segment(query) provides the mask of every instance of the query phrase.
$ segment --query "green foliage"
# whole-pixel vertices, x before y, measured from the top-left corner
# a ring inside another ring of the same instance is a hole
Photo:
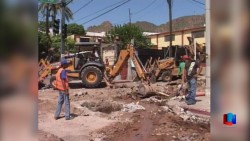
[[[45,33],[46,29],[46,22],[44,21],[39,21],[38,25],[38,29],[41,31],[44,31]],[[50,20],[49,22],[49,26],[52,26],[52,22]]]
[[[39,29],[43,31],[47,29],[48,29],[50,25],[53,25],[50,23],[49,22],[49,16],[52,15],[51,17],[52,17],[52,24],[54,20],[56,20],[56,15],[60,12],[61,14],[62,8],[62,4],[60,3],[55,4],[45,3],[41,3],[38,8],[38,10],[42,15],[46,17],[46,21],[45,23],[41,23],[42,26],[43,27]],[[65,19],[69,22],[71,20],[73,20],[73,14],[70,8],[66,6],[65,9]],[[48,13],[47,14],[47,9],[50,12]],[[47,21],[47,26],[46,24]]]
[[[76,51],[75,48],[75,41],[71,38],[67,38],[65,42],[67,51],[71,53],[75,52]]]
[[[54,48],[54,52],[56,55],[60,54],[61,41],[61,37],[59,36],[54,36],[52,37],[51,38],[52,42],[51,47]],[[75,52],[74,45],[75,47],[75,42],[74,40],[70,38],[66,38],[65,41],[65,51],[71,52],[71,53]]]
[[[150,43],[148,39],[144,36],[142,31],[139,27],[134,25],[127,24],[122,26],[121,25],[117,25],[112,29],[108,32],[106,33],[107,41],[108,42],[114,42],[117,36],[118,38],[119,36],[119,40],[121,44],[121,48],[124,48],[127,44],[131,42],[131,39],[134,39],[135,47],[136,48],[149,48]]]
[[[60,35],[55,36],[51,37],[51,42],[52,40],[51,45],[51,47],[55,49],[54,50],[55,54],[60,54],[60,52],[61,40]]]
[[[38,40],[39,54],[39,59],[41,56],[42,52],[48,53],[47,52],[51,45],[51,41],[50,36],[46,35],[45,33],[39,32],[38,33]]]
[[[42,15],[46,16],[46,10],[48,7],[50,15],[57,15],[58,12],[61,12],[62,7],[61,3],[54,4],[42,3],[41,3],[38,8],[38,11],[41,12]],[[73,14],[71,10],[67,5],[65,8],[65,17],[67,21],[73,20]]]
[[[69,24],[68,27],[67,32],[68,30],[68,35],[76,34],[79,35],[85,35],[85,31],[83,26],[81,25],[75,24],[77,23],[71,23],[73,24]]]
[[[51,37],[46,35],[45,33],[38,32],[38,38],[39,54],[39,59],[41,56],[43,51],[44,52],[46,53],[45,56],[48,52],[49,48],[54,48],[53,53],[53,54],[55,58],[59,58],[60,56],[61,39],[60,35]],[[66,39],[65,40],[65,51],[67,51],[71,53],[75,52],[74,47],[75,49],[74,45],[75,47],[75,41],[73,39],[69,38],[68,38]],[[45,57],[44,55],[43,57]]]

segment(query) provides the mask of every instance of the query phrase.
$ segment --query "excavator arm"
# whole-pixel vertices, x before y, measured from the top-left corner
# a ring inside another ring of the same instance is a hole
[[[113,68],[110,69],[109,74],[108,76],[110,81],[112,81],[120,72],[125,62],[130,58],[133,62],[135,66],[136,71],[140,79],[141,78],[143,80],[147,80],[146,73],[147,75],[147,73],[140,60],[136,54],[133,45],[129,44],[125,50],[121,50],[117,61],[113,67]]]
[[[108,77],[104,79],[109,86],[110,84],[115,77],[119,74],[124,64],[125,63],[126,63],[129,58],[133,61],[138,76],[141,80],[141,82],[139,86],[139,94],[142,94],[140,95],[145,96],[153,91],[152,87],[150,86],[149,77],[147,72],[140,60],[138,56],[136,55],[135,50],[132,44],[129,44],[125,50],[121,50],[117,61],[113,67],[114,68],[108,68],[107,75],[106,74],[103,76]]]
[[[111,68],[109,73],[109,77],[113,79],[114,78],[119,74],[122,68],[122,67],[127,60],[128,60],[129,54],[129,50],[121,50],[117,61],[113,67],[114,68]]]

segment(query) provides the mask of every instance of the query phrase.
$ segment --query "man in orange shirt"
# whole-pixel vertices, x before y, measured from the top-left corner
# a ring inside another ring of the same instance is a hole
[[[70,120],[73,118],[70,115],[70,108],[69,93],[69,89],[67,73],[65,69],[66,67],[67,69],[68,64],[66,59],[62,58],[61,61],[61,66],[57,73],[56,74],[56,80],[54,81],[54,85],[57,90],[59,90],[59,93],[58,102],[54,118],[57,120],[58,119],[59,119],[60,114],[62,106],[65,100],[65,118],[66,120]]]

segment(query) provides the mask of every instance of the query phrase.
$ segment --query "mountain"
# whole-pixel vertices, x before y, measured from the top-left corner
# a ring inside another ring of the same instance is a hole
[[[204,26],[205,22],[205,16],[204,14],[202,15],[197,15],[185,16],[177,18],[172,20],[173,31],[185,29],[199,27]],[[138,26],[145,32],[168,32],[169,30],[169,22],[165,23],[167,24],[156,25],[152,23],[145,21],[140,21],[131,24],[133,24]],[[94,32],[101,32],[105,31],[106,32],[113,28],[112,27],[114,26],[108,21],[106,21],[102,23],[102,24],[89,27],[87,30],[87,31]]]
[[[135,23],[133,23],[133,24],[140,27],[144,32],[155,32],[155,29],[157,29],[157,25],[154,24],[149,22],[143,21],[139,21]]]
[[[204,26],[205,22],[205,15],[194,15],[192,16],[186,16],[174,19],[172,22],[173,31],[185,29],[191,28],[200,27]],[[168,23],[160,25],[155,29],[155,32],[168,32],[169,30],[169,21]]]
[[[113,26],[112,23],[111,23],[108,21],[104,21],[103,23],[97,26],[96,25],[88,27],[87,31],[90,32],[104,32],[102,31],[106,32],[112,29]]]

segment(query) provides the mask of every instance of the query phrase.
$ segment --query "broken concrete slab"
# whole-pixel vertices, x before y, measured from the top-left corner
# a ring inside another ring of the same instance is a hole
[[[145,110],[145,108],[143,106],[139,105],[139,102],[136,103],[132,102],[133,103],[125,104],[124,103],[123,107],[122,111],[128,112],[132,112],[132,113],[137,111],[138,110]]]

